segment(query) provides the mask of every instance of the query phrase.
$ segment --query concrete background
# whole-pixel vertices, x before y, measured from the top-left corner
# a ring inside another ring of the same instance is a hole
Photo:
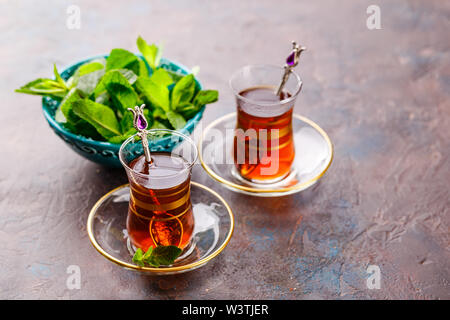
[[[74,1],[0,1],[0,99],[2,103],[0,115],[0,298],[9,299],[408,299],[450,298],[449,180],[450,132],[450,57],[449,53],[450,1],[267,1]],[[244,65],[252,63],[282,64],[293,38],[308,47],[298,68],[305,85],[294,110],[316,122],[327,131],[335,146],[335,160],[321,182],[305,192],[281,198],[261,199],[232,193],[216,183],[197,165],[192,180],[206,184],[224,196],[235,212],[237,226],[229,246],[213,261],[201,269],[181,275],[166,277],[148,277],[122,269],[103,258],[90,244],[85,227],[88,211],[101,195],[127,181],[123,171],[104,168],[78,156],[53,134],[42,115],[39,98],[15,93],[14,89],[37,77],[51,77],[53,62],[60,68],[86,57],[109,52],[115,46],[137,52],[135,41],[138,35],[165,45],[165,56],[189,66],[200,65],[199,79],[206,87],[220,90],[220,101],[207,107],[204,118],[205,124],[235,109],[233,97],[227,83],[232,72]],[[381,7],[381,30],[368,30],[366,9],[372,3]],[[367,266],[377,264],[381,271],[381,290],[369,290],[366,285]],[[66,27],[68,5],[78,5],[81,10],[81,30],[71,30]],[[67,290],[68,265],[81,266],[81,290]]]

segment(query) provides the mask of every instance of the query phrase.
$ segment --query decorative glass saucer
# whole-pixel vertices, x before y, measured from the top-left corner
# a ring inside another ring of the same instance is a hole
[[[214,121],[204,129],[199,145],[199,158],[203,167],[209,175],[230,190],[250,195],[265,197],[276,197],[295,193],[306,189],[314,184],[325,174],[332,162],[334,152],[332,143],[325,131],[312,121],[294,113],[292,122],[295,147],[296,152],[294,161],[290,172],[283,180],[269,184],[253,183],[242,178],[236,171],[232,154],[234,131],[236,124],[236,113],[231,113]]]
[[[221,196],[207,187],[195,182],[191,182],[191,199],[195,223],[192,240],[188,252],[183,254],[170,266],[162,266],[157,268],[147,267],[140,267],[132,262],[133,251],[128,240],[126,228],[126,222],[130,193],[129,184],[123,185],[109,192],[99,199],[90,212],[87,223],[87,229],[90,240],[94,247],[102,256],[124,268],[155,275],[164,275],[180,273],[196,269],[204,265],[218,255],[227,245],[232,235],[234,227],[234,219],[233,214],[229,206]]]

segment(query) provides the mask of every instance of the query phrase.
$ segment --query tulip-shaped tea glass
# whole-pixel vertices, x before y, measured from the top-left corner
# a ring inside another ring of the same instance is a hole
[[[237,71],[230,80],[230,85],[235,95],[237,106],[237,122],[235,131],[233,151],[234,167],[233,176],[257,184],[269,184],[279,182],[289,175],[295,154],[292,127],[292,115],[296,99],[301,90],[302,84],[300,77],[292,71],[280,94],[276,94],[277,88],[284,73],[283,67],[264,65],[245,66]]]
[[[127,173],[130,187],[130,197],[127,220],[127,232],[132,245],[145,251],[150,247],[174,245],[186,251],[190,245],[194,226],[194,219],[190,195],[190,180],[192,167],[197,159],[198,154],[196,146],[190,138],[177,131],[162,129],[152,129],[146,131],[152,162],[148,163],[145,158],[141,139],[137,134],[127,139],[122,145],[119,152],[119,158]]]

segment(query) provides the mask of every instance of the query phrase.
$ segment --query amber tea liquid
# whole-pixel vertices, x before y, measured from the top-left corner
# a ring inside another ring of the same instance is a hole
[[[163,152],[151,152],[152,162],[150,169],[143,155],[130,162],[129,166],[133,171],[147,175],[151,172],[147,179],[138,183],[136,178],[129,176],[131,190],[127,223],[128,234],[134,246],[143,250],[147,251],[150,246],[154,247],[160,245],[173,245],[183,249],[190,243],[194,227],[194,221],[190,196],[190,171],[186,170],[186,175],[175,175],[187,168],[188,164],[182,157]],[[169,178],[173,174],[173,178]]]
[[[273,182],[282,179],[289,174],[291,166],[293,162],[295,154],[292,129],[292,119],[293,107],[284,108],[285,111],[281,110],[281,114],[277,114],[275,110],[267,110],[271,106],[258,105],[258,103],[264,104],[279,103],[283,100],[290,97],[289,92],[282,92],[278,97],[273,87],[262,87],[257,87],[249,88],[240,92],[239,95],[256,103],[254,104],[237,99],[237,122],[236,131],[234,139],[234,149],[233,153],[235,166],[241,177],[254,182],[267,183]],[[249,132],[248,129],[254,129],[255,135],[242,133]],[[245,154],[244,162],[241,155],[239,158],[238,152]],[[272,133],[274,129],[278,130],[278,135]],[[260,129],[265,130],[264,134],[261,133]]]

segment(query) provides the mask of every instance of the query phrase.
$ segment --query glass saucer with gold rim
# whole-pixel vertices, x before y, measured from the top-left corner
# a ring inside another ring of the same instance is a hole
[[[223,198],[214,191],[203,185],[195,182],[191,182],[191,199],[195,223],[192,240],[188,250],[183,253],[171,266],[149,267],[141,267],[132,262],[132,257],[134,252],[127,235],[126,222],[130,193],[129,184],[123,185],[109,192],[99,199],[90,212],[87,223],[88,236],[95,249],[105,258],[124,268],[154,275],[164,275],[181,273],[196,269],[206,264],[224,250],[231,238],[234,228],[234,216],[229,206]]]
[[[289,174],[280,181],[268,184],[254,183],[243,178],[237,173],[233,160],[232,150],[236,123],[236,113],[231,113],[213,121],[203,131],[199,144],[199,159],[206,172],[213,178],[232,191],[255,196],[268,197],[276,197],[296,193],[306,189],[313,185],[323,176],[330,166],[334,155],[333,144],[325,131],[313,121],[294,113],[292,122],[295,151],[295,158]]]

